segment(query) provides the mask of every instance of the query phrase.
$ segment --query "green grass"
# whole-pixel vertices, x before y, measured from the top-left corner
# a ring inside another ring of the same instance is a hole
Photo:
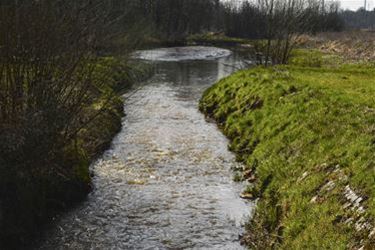
[[[254,218],[249,224],[248,242],[252,246],[260,247],[271,246],[283,249],[344,249],[359,245],[360,239],[365,239],[364,244],[375,244],[367,238],[368,232],[356,232],[353,226],[344,223],[345,219],[356,216],[353,212],[343,209],[344,198],[343,191],[345,186],[350,185],[358,194],[368,198],[362,203],[366,208],[365,218],[373,224],[375,216],[375,70],[371,65],[344,65],[338,57],[322,54],[316,51],[296,51],[290,65],[267,68],[260,67],[241,71],[219,82],[205,92],[200,104],[200,109],[208,115],[216,119],[223,131],[231,140],[230,149],[236,153],[238,159],[246,164],[247,168],[255,171],[257,179],[251,190],[260,197]],[[334,190],[327,191],[320,189],[330,179],[336,183]],[[318,202],[310,202],[316,194],[320,197]],[[304,173],[308,174],[303,180],[298,181]],[[334,171],[337,165],[340,171]]]
[[[337,55],[329,54],[325,54],[318,50],[313,49],[307,50],[309,49],[297,49],[292,52],[291,57],[289,64],[296,66],[309,67],[337,67],[343,64],[344,62],[343,58]]]

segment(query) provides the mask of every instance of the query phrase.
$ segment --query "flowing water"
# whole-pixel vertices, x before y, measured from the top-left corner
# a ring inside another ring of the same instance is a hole
[[[251,213],[253,205],[239,198],[243,185],[232,181],[231,168],[237,164],[232,153],[227,150],[228,141],[217,128],[215,124],[207,122],[197,108],[199,99],[205,89],[221,78],[228,75],[241,65],[241,57],[228,51],[210,47],[189,47],[137,52],[134,57],[154,61],[156,73],[151,79],[125,97],[125,110],[127,115],[123,120],[123,129],[114,140],[111,148],[92,166],[94,190],[83,204],[61,218],[47,235],[47,239],[42,245],[41,249],[243,249],[239,242],[239,236],[243,230],[243,224]]]

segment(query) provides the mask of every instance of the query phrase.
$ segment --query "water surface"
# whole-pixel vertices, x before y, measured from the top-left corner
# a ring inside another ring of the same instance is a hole
[[[198,102],[204,90],[219,79],[229,74],[241,65],[241,57],[226,50],[221,50],[214,48],[194,47],[187,48],[163,49],[136,53],[135,57],[154,60],[156,71],[155,76],[138,88],[125,96],[125,110],[127,115],[123,120],[123,129],[114,140],[111,148],[97,162],[92,165],[94,190],[81,206],[67,214],[56,223],[55,229],[48,233],[46,241],[41,248],[46,249],[243,249],[239,242],[239,236],[243,230],[242,226],[251,212],[252,205],[239,198],[243,185],[232,181],[231,168],[237,164],[232,153],[227,150],[228,141],[217,128],[215,124],[207,122],[204,117],[198,110]]]

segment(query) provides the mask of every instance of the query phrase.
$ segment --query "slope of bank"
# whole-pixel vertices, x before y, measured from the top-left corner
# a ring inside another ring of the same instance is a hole
[[[358,65],[324,66],[324,60],[312,52],[315,64],[303,57],[294,59],[295,65],[266,68],[260,67],[241,71],[219,82],[205,92],[200,104],[200,109],[208,116],[214,118],[231,141],[230,148],[237,154],[238,160],[246,163],[246,168],[241,171],[241,177],[252,183],[245,192],[246,197],[260,198],[254,217],[248,225],[248,232],[243,239],[251,248],[260,249],[274,247],[284,249],[357,249],[364,247],[370,249],[375,243],[375,164],[374,160],[375,146],[375,102],[373,97],[375,92],[375,71],[371,65]]]
[[[121,128],[121,119],[124,115],[122,93],[135,82],[149,75],[149,69],[141,65],[130,64],[122,60],[111,57],[102,58],[96,63],[94,73],[96,78],[100,78],[105,84],[96,95],[94,104],[85,107],[84,117],[80,117],[84,128],[80,130],[73,144],[55,153],[60,157],[45,162],[47,152],[41,152],[23,164],[34,165],[38,164],[41,169],[46,169],[46,163],[49,171],[41,171],[21,171],[9,163],[0,161],[1,170],[0,185],[1,183],[0,204],[0,249],[15,249],[28,248],[32,237],[36,236],[46,223],[60,212],[70,208],[77,202],[82,201],[91,190],[91,179],[89,171],[89,166],[110,144],[113,138]]]

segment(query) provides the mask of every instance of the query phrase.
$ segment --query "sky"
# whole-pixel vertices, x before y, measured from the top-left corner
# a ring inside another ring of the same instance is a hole
[[[365,0],[338,0],[341,4],[341,8],[344,9],[356,10],[359,8],[364,6],[364,4]],[[375,0],[366,0],[367,2],[367,10],[373,10],[375,7]],[[239,2],[242,0],[234,0]],[[230,0],[222,0],[225,1],[232,1]],[[329,0],[326,0],[326,2],[329,2]]]
[[[340,0],[341,4],[341,6],[343,9],[347,9],[356,10],[359,8],[364,6],[364,0]],[[373,0],[367,0],[367,8],[368,10],[372,10],[375,7],[374,4],[375,1]]]

